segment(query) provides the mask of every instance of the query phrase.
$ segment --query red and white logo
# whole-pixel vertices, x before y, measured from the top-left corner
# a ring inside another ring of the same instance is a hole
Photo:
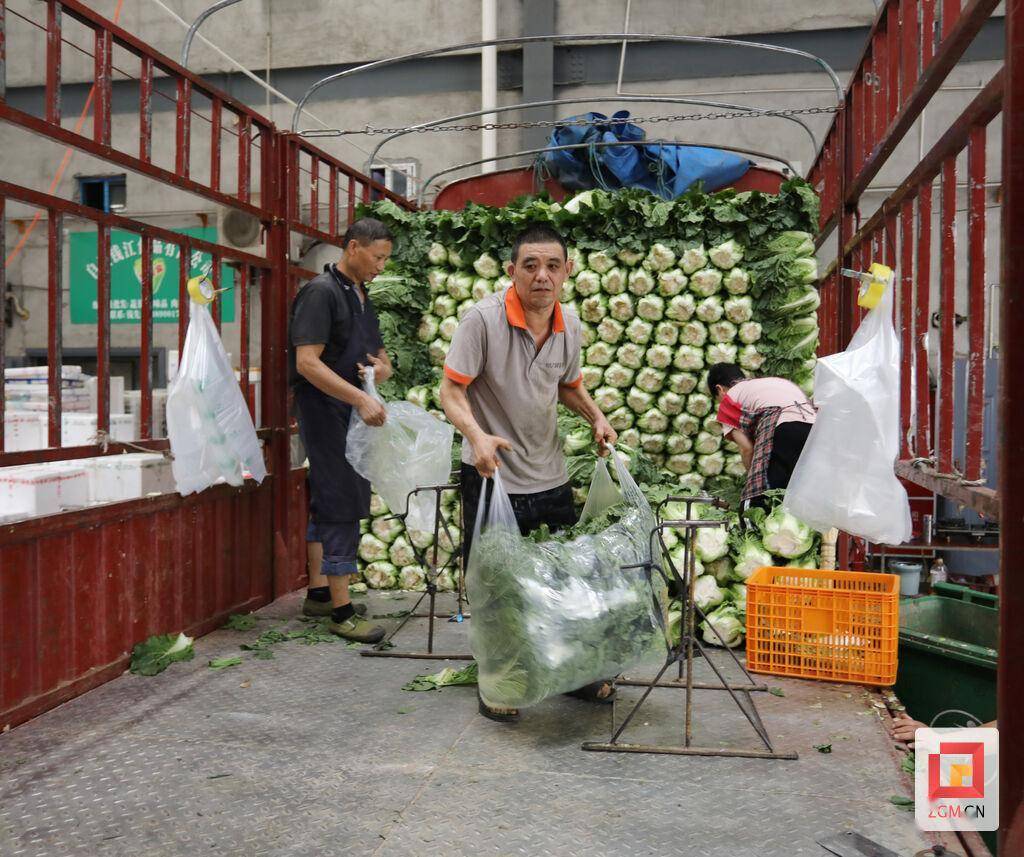
[[[915,731],[915,815],[919,828],[931,831],[968,830],[986,831],[998,829],[998,733],[996,729],[973,728],[936,729],[925,728]]]

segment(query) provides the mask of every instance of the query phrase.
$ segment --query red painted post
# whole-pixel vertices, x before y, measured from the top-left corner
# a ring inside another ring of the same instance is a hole
[[[930,394],[928,359],[926,340],[929,331],[930,313],[931,238],[932,230],[932,180],[928,179],[921,186],[918,197],[918,232],[916,270],[917,283],[914,320],[915,377],[917,428],[914,453],[918,457],[929,457],[931,453]]]
[[[249,269],[248,265],[243,264],[236,268],[232,265],[239,318],[239,349],[240,381],[243,397],[250,410],[250,415],[254,417],[254,410],[250,400],[249,359],[249,305],[248,298],[249,276]]]
[[[310,180],[310,210],[309,223],[311,228],[315,230],[319,228],[319,183],[320,159],[315,155],[311,155]]]
[[[101,438],[103,433],[109,433],[110,399],[110,330],[111,316],[110,293],[111,289],[110,276],[110,248],[111,242],[110,229],[106,224],[97,223],[97,395],[97,433]]]
[[[237,186],[239,199],[245,202],[249,202],[251,198],[251,172],[252,130],[251,117],[242,114],[239,118],[238,139],[238,177]]]
[[[51,209],[48,214],[48,334],[47,341],[48,375],[48,446],[61,447],[62,415],[62,361],[63,290],[63,215]]]
[[[887,128],[898,112],[901,103],[900,98],[900,81],[902,30],[899,0],[894,0],[888,4],[886,11],[886,35],[888,66],[888,71],[886,85],[886,92],[888,96],[885,126]]]
[[[353,175],[349,175],[348,185],[347,206],[347,216],[346,227],[351,224],[354,218],[355,204],[355,179]]]
[[[873,102],[874,111],[873,122],[873,131],[871,139],[871,151],[875,151],[887,128],[888,103],[889,99],[888,90],[895,83],[887,80],[889,68],[888,53],[888,30],[882,29],[877,31],[873,40],[873,58],[872,63],[874,75],[873,91],[874,95]]]
[[[927,68],[935,53],[935,5],[938,0],[921,0],[921,19],[922,23],[921,34],[922,47],[921,58],[921,69]]]
[[[937,469],[942,473],[953,472],[954,373],[955,297],[956,250],[955,231],[956,195],[956,156],[952,155],[944,160],[942,171],[940,216],[940,325],[939,348],[938,419],[935,442],[937,457]]]
[[[176,117],[176,148],[175,171],[178,176],[188,178],[190,174],[190,153],[191,95],[192,85],[190,80],[186,78],[179,78],[177,82]]]
[[[111,139],[112,58],[113,39],[110,32],[104,29],[96,29],[95,34],[94,61],[94,141],[100,145],[109,146]]]
[[[300,169],[300,152],[298,144],[294,141],[289,139],[286,143],[282,143],[284,163],[282,177],[285,196],[286,218],[289,224],[298,223],[301,219],[299,191]]]
[[[141,316],[140,327],[140,438],[147,439],[152,437],[152,413],[153,409],[152,394],[152,359],[151,354],[153,323],[153,302],[152,239],[146,235],[140,238],[142,246]]]
[[[6,264],[6,230],[0,227],[0,297],[0,307],[5,305],[1,302],[6,299],[7,289]],[[5,390],[5,381],[6,325],[0,317],[0,391]],[[4,430],[5,396],[0,394],[0,454],[4,451],[5,445]],[[3,73],[2,64],[4,57],[3,52],[4,44],[2,35],[3,27],[3,0],[0,0],[0,88],[2,88],[2,81]],[[6,224],[6,198],[0,194],[0,224]]]
[[[191,269],[191,245],[185,238],[179,245],[179,259],[178,336],[179,360],[184,346],[189,317],[189,296],[187,287]]]
[[[901,55],[902,65],[900,79],[900,105],[906,103],[918,79],[918,65],[921,47],[920,32],[919,34],[918,0],[901,0]]]
[[[338,231],[338,170],[336,164],[331,164],[329,170],[329,203],[328,232],[332,237],[337,235]]]
[[[1018,286],[1001,290],[999,467],[1000,505],[1000,578],[999,653],[997,677],[998,727],[1007,740],[1001,742],[999,759],[1000,821],[997,852],[1001,855],[1024,854],[1024,746],[1016,737],[1024,731],[1024,662],[1019,655],[1024,649],[1024,580],[1016,571],[1024,551],[1024,495],[1020,488],[1023,478],[1020,440],[1024,435],[1024,394],[1018,381],[1024,371],[1024,296]],[[1024,282],[1024,142],[1024,5],[1018,0],[1006,3],[1006,83],[1002,127],[1002,178],[1004,194],[1002,216],[1002,282],[1012,285]]]
[[[943,39],[949,34],[956,22],[960,14],[960,0],[943,0],[942,13],[942,35]]]
[[[211,105],[211,153],[210,176],[210,185],[213,190],[219,191],[221,182],[221,146],[223,105],[220,99],[214,98]]]
[[[144,55],[141,59],[140,72],[140,106],[139,159],[146,163],[151,162],[152,148],[152,103],[153,81],[153,59]]]
[[[215,296],[213,301],[210,305],[210,312],[218,332],[221,330],[221,325],[222,303],[223,297],[220,293],[222,286],[222,260],[218,254],[213,254],[212,259],[212,268],[210,278],[212,283]]]
[[[61,121],[62,43],[62,8],[59,0],[47,0],[46,53],[45,117],[47,122],[58,125]]]
[[[985,325],[986,292],[985,275],[985,207],[986,201],[985,178],[986,129],[983,125],[972,128],[968,150],[968,212],[967,223],[968,245],[968,295],[967,310],[969,321],[969,353],[966,373],[967,381],[967,435],[964,473],[968,480],[982,479],[982,455],[984,416],[984,397],[986,360]]]
[[[901,459],[911,458],[910,442],[913,407],[913,308],[914,286],[913,267],[914,245],[914,198],[909,198],[902,203],[900,219],[899,290],[899,327],[901,343],[901,418],[900,423]]]

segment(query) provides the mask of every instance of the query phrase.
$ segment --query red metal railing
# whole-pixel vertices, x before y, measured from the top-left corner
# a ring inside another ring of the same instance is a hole
[[[1004,95],[1004,72],[999,70],[901,184],[844,244],[841,265],[862,269],[873,259],[898,261],[898,321],[903,343],[901,396],[903,460],[896,467],[901,476],[961,502],[993,518],[999,518],[995,491],[971,483],[983,477],[981,461],[985,332],[985,260],[984,256],[985,176],[984,145],[986,127],[1000,112]],[[954,355],[956,267],[956,158],[968,148],[968,269],[969,367],[973,368],[967,390],[967,453],[962,461],[954,458]],[[937,280],[939,301],[938,364],[935,414],[931,414],[927,335],[929,331],[932,286]],[[937,181],[939,198],[939,269],[932,266],[933,187]],[[855,291],[849,288],[839,303],[840,316],[845,312],[859,322]],[[929,463],[911,463],[911,459],[929,459]],[[890,236],[882,242],[884,252],[878,242],[885,232]]]
[[[126,447],[114,442],[61,447],[65,220],[76,217],[95,228],[97,253],[97,435],[106,441],[110,429],[111,231],[127,231],[140,240],[140,436],[130,446],[155,450],[167,449],[166,439],[152,437],[153,262],[155,241],[179,248],[177,343],[183,346],[189,319],[188,279],[194,254],[209,254],[214,287],[234,287],[240,385],[251,412],[255,412],[249,369],[255,363],[262,372],[261,435],[270,474],[262,485],[216,486],[190,498],[163,495],[17,522],[0,528],[0,724],[18,723],[122,671],[132,644],[150,634],[182,629],[195,634],[217,626],[228,612],[250,609],[300,585],[304,581],[305,471],[291,465],[286,351],[289,304],[296,288],[312,273],[290,263],[289,248],[293,231],[335,246],[358,201],[378,195],[410,208],[413,204],[294,135],[280,133],[269,120],[215,88],[76,0],[46,0],[44,24],[8,9],[0,0],[0,121],[169,186],[256,217],[263,224],[263,253],[242,250],[80,204],[0,179],[0,214],[10,217],[13,205],[40,212],[46,217],[48,405],[46,449],[4,452],[4,325],[0,323],[0,467],[115,454]],[[36,26],[45,37],[45,100],[38,117],[7,104],[3,69],[6,17],[10,13]],[[61,126],[62,51],[66,48],[86,52],[63,32],[69,18],[91,31],[94,96],[91,134]],[[129,151],[113,131],[112,98],[115,73],[138,84],[139,146]],[[154,163],[153,138],[173,139],[173,170]],[[258,297],[260,324],[258,346],[251,348],[253,297]],[[235,160],[234,188],[225,187],[224,160]],[[0,246],[0,294],[6,283],[6,248]],[[138,60],[137,76],[120,68],[125,54]],[[173,99],[174,111],[153,111],[155,98]],[[47,603],[47,623],[36,622],[41,603]],[[221,327],[220,300],[212,304],[212,316]],[[233,282],[221,282],[222,263],[229,268]],[[233,153],[222,149],[233,138]]]
[[[848,87],[845,105],[832,124],[808,178],[822,193],[821,220],[823,241],[838,224],[842,208],[855,208],[857,201],[902,140],[997,6],[999,0],[969,0],[962,9],[956,0],[889,0],[879,10],[862,57]],[[847,149],[842,142],[845,135],[852,139]]]
[[[994,0],[888,0],[880,9],[861,59],[851,78],[844,107],[832,125],[809,175],[822,201],[820,245],[837,230],[838,254],[821,281],[821,354],[844,348],[862,317],[853,282],[839,277],[840,267],[864,270],[875,260],[896,270],[896,318],[901,344],[901,453],[895,470],[905,480],[1001,522],[999,726],[1006,733],[1020,724],[1023,677],[1017,652],[1022,644],[1020,610],[1024,609],[1024,589],[1013,563],[1020,554],[1021,512],[1019,440],[1024,414],[1020,401],[1022,301],[1016,287],[1024,262],[1022,241],[1024,189],[1024,3],[1006,3],[1007,65],[993,76],[903,180],[866,219],[861,217],[861,198],[999,4]],[[1020,748],[1004,745],[1000,754],[1001,808],[1000,854],[1024,850],[1024,757]],[[986,147],[989,124],[1002,113],[1003,197],[990,205],[1002,207],[1002,271],[986,271]],[[1008,283],[1001,303],[999,438],[984,437],[987,280]],[[986,486],[982,449],[1000,443],[998,492]],[[966,356],[965,387],[956,390],[954,364],[959,356]],[[955,441],[955,414],[966,415],[962,452]],[[848,563],[862,547],[847,538],[840,549]],[[928,338],[933,342],[934,382],[930,377]],[[957,231],[958,196],[967,216]],[[957,344],[957,327],[966,330],[966,343]],[[967,318],[955,313],[959,296]],[[966,273],[960,273],[956,260],[966,259]]]

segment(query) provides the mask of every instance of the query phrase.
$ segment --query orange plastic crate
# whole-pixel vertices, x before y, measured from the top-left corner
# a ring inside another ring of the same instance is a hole
[[[897,676],[899,579],[896,575],[844,571],[768,567],[762,567],[747,580],[747,665],[754,672],[841,682],[886,686],[894,684]]]

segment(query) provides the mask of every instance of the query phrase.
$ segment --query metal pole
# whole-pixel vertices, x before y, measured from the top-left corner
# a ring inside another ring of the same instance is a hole
[[[220,10],[240,2],[240,0],[219,0],[201,13],[193,22],[190,26],[185,36],[182,46],[180,64],[187,69],[188,63],[188,59],[192,42],[198,30],[205,20]]]
[[[798,117],[779,113],[768,109],[688,97],[649,95],[562,97],[539,101],[529,101],[494,107],[491,111],[477,110],[448,116],[410,126],[386,137],[373,149],[363,171],[368,175],[371,165],[377,161],[380,150],[389,143],[405,135],[428,130],[433,127],[465,119],[513,111],[524,111],[539,107],[600,102],[690,104],[698,106],[749,112],[753,116],[775,116],[801,126],[810,139],[814,154],[818,149],[818,142],[810,126]],[[304,137],[329,137],[342,135],[339,129],[312,129],[300,133]]]
[[[521,36],[453,45],[406,54],[375,61],[328,75],[312,84],[298,101],[293,115],[291,128],[292,132],[298,132],[299,119],[306,103],[314,92],[328,84],[356,74],[412,60],[458,52],[472,51],[491,46],[497,47],[552,42],[564,44],[613,41],[666,42],[685,44],[709,44],[753,49],[785,54],[805,59],[816,64],[830,79],[836,95],[836,105],[842,105],[844,100],[843,88],[835,72],[828,63],[816,55],[800,50],[761,43],[725,38],[660,34],[634,34],[613,33],[609,34]]]
[[[481,48],[481,107],[484,112],[484,124],[494,123],[493,113],[487,112],[493,109],[497,101],[497,48],[493,45]],[[497,33],[497,0],[481,0],[481,39],[487,43],[495,40]],[[496,129],[481,129],[481,156],[486,159],[493,157],[497,152],[497,134]],[[488,173],[495,171],[495,163],[490,160],[485,160],[481,172]]]
[[[999,853],[1007,855],[1024,853],[1024,745],[1017,737],[1024,728],[1024,663],[1019,656],[1024,647],[1024,581],[1017,572],[1017,561],[1024,549],[1024,491],[1020,490],[1024,475],[1019,447],[1024,424],[1024,395],[1016,382],[1024,368],[1024,341],[1019,334],[1024,327],[1024,248],[1019,237],[1024,233],[1024,0],[1013,0],[1006,4],[1006,84],[1003,115],[1002,170],[1004,193],[1002,220],[1002,281],[1009,285],[1002,293],[1002,308],[1000,402],[1001,419],[998,432],[1000,520],[1003,525],[1000,540],[1000,622],[997,699],[999,729],[1008,740],[1001,742],[999,763],[1000,783],[1000,810]]]

